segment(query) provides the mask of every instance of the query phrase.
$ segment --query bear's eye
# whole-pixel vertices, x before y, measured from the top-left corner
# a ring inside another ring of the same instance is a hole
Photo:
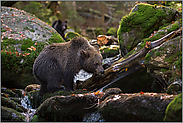
[[[93,65],[97,66],[100,64],[96,63]]]

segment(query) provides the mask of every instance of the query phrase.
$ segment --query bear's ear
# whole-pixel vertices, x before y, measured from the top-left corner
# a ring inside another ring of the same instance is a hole
[[[83,49],[81,50],[80,51],[80,56],[85,59],[85,58],[89,58],[89,54],[88,51],[84,51]]]
[[[67,23],[67,20],[64,22]]]
[[[63,22],[60,20],[58,20],[58,23],[61,24]]]
[[[99,46],[98,45],[94,45],[95,49],[99,52]]]

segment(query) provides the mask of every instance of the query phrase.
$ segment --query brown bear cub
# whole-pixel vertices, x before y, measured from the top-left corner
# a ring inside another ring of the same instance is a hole
[[[65,90],[73,90],[73,83],[74,75],[80,71],[82,69],[90,73],[104,73],[104,70],[102,66],[102,60],[103,60],[102,56],[99,52],[99,48],[94,46],[90,45],[87,39],[82,37],[76,37],[71,40],[71,41],[63,43],[55,43],[51,44],[44,48],[37,58],[36,59],[33,66],[33,73],[36,78],[40,83],[41,84],[41,88],[39,94],[42,95],[48,92],[54,92],[58,90],[62,90],[61,85],[62,83],[65,87]]]
[[[67,21],[63,22],[61,20],[57,20],[52,23],[52,27],[65,39],[63,40],[66,40],[64,34],[64,33],[67,28]]]

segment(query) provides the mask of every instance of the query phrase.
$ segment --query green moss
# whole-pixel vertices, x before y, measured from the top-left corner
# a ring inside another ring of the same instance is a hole
[[[5,29],[1,29],[1,32],[6,32],[6,30]]]
[[[169,70],[167,69],[161,68],[163,69],[159,70],[164,73],[165,72]]]
[[[146,63],[150,61],[152,56],[150,52],[149,51],[145,57],[145,63],[148,64]]]
[[[160,52],[155,52],[156,57],[157,56],[160,56]]]
[[[22,29],[27,30],[28,30],[32,32],[36,32],[35,31],[34,29],[30,29],[27,27],[26,27]]]
[[[114,49],[109,48],[105,48],[100,50],[101,54],[103,57],[104,58],[111,57],[115,56],[119,54],[119,48],[112,48]]]
[[[19,104],[21,104],[21,102],[20,98],[15,97],[11,97],[10,99]]]
[[[28,50],[26,49],[34,45],[35,42],[28,38],[29,39],[26,39],[20,42],[22,43],[21,47],[22,52],[23,51]]]
[[[178,53],[174,54],[174,57],[178,57],[178,58],[174,63],[177,69],[178,68],[182,68],[182,52],[176,52]]]
[[[117,29],[112,27],[110,28],[109,29],[106,34],[109,35],[115,36],[116,38],[117,34]]]
[[[178,21],[177,21],[171,25],[172,27],[168,29],[167,30],[168,33],[172,31],[174,31],[178,29],[179,29],[180,26],[178,25],[180,25]]]
[[[142,44],[141,43],[142,47],[144,47],[147,41],[155,41],[161,38],[167,34],[180,28],[181,26],[180,22],[181,20],[180,18],[179,20],[172,24],[169,24],[168,26],[160,28],[158,32],[153,35],[155,36],[143,39],[143,43]],[[165,50],[163,49],[161,48],[161,50]],[[173,47],[175,47],[174,45]]]
[[[169,56],[168,58],[164,58],[164,61],[166,61],[170,63],[174,63],[174,61],[177,66],[181,66],[182,62],[182,58],[181,60],[182,56],[182,53],[183,52],[179,51],[177,52],[173,55]],[[175,60],[176,57],[180,58],[176,61]]]
[[[164,120],[165,121],[169,121],[173,122],[177,121],[181,122],[182,120],[182,93],[180,94],[172,100],[169,104],[166,109]]]
[[[78,33],[74,32],[67,32],[65,35],[65,37],[67,40],[68,41],[74,38],[75,37],[82,36]]]
[[[30,104],[32,108],[36,108],[39,107],[39,106],[42,102],[42,98],[39,94],[39,91],[37,90],[33,91],[32,91],[28,93],[28,99],[30,100]]]
[[[164,11],[158,7],[156,7],[153,5],[141,3],[135,6],[130,13],[122,17],[122,18],[119,24],[120,24],[118,29],[117,34],[119,40],[119,44],[122,45],[124,44],[124,38],[122,34],[124,34],[127,32],[133,31],[132,30],[132,29],[138,33],[135,33],[137,40],[137,41],[140,39],[147,38],[144,42],[148,41],[152,41],[160,38],[162,37],[159,35],[156,36],[156,39],[153,37],[152,39],[148,38],[150,34],[154,31],[159,29],[159,26],[161,26],[161,21],[167,16],[166,11]],[[131,45],[127,45],[129,46],[126,46],[127,50],[131,51],[133,47]],[[133,43],[134,47],[136,44],[134,41],[135,40],[133,37],[129,37],[132,39],[128,39],[133,41]],[[138,31],[139,30],[141,31]]]
[[[5,89],[7,90],[3,93],[9,94],[10,97],[14,97],[16,94],[12,91],[8,89]]]
[[[18,122],[16,121],[21,122],[25,122],[25,117],[20,113],[13,109],[2,106],[1,107],[1,121],[4,122],[8,122],[6,121],[13,122]]]
[[[4,46],[5,47],[9,45],[16,44],[18,43],[18,41],[13,39],[4,38],[3,41],[2,43],[1,41],[1,48],[2,50]]]
[[[18,103],[14,102],[14,101],[9,99],[5,97],[1,97],[1,102],[2,106],[4,106],[10,108],[11,108],[18,111],[18,112],[22,112],[24,111],[20,108]]]
[[[156,22],[157,24],[157,20],[166,16],[165,12],[162,11],[164,10],[159,9],[155,9],[153,5],[145,4],[137,4],[138,8],[138,11],[135,12],[131,12],[127,15],[122,18],[120,24],[120,29],[118,31],[118,35],[121,32],[127,32],[133,28],[140,27],[142,27],[143,31],[147,31],[147,29],[151,28]]]
[[[61,36],[59,36],[61,35],[57,33],[53,33],[53,34],[49,40],[48,42],[49,44],[52,43],[60,43],[64,42]]]
[[[23,69],[29,67],[31,70],[35,59],[42,50],[46,44],[47,43],[42,42],[38,42],[37,45],[34,45],[35,42],[31,41],[31,39],[28,39],[19,41],[19,43],[22,43],[22,50],[24,50],[24,53],[23,52],[21,56],[20,53],[17,52],[14,46],[11,46],[12,41],[13,42],[14,42],[18,41],[16,40],[11,39],[8,43],[8,40],[3,41],[1,45],[1,56],[2,70],[10,70],[17,73],[21,71]],[[33,46],[37,49],[35,51],[33,50],[29,50],[26,48],[31,48],[29,47]],[[30,53],[29,55],[25,55],[25,53]],[[23,61],[23,62],[20,61],[24,60]],[[24,54],[24,56],[22,55]]]
[[[21,50],[24,51],[29,47],[33,45],[34,43],[30,38],[18,41],[19,40],[5,38],[4,38],[2,43],[1,41],[1,49],[4,49],[5,47],[14,45],[19,44],[23,44],[21,46]]]

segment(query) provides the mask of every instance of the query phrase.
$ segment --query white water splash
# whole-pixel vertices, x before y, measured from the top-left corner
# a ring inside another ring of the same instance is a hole
[[[100,111],[95,111],[95,112],[88,114],[85,115],[82,122],[104,122],[105,121],[102,116],[99,112]]]
[[[27,111],[27,112],[20,113],[25,116],[25,118],[26,122],[30,122],[30,121],[35,113],[36,111],[36,109],[32,109],[31,104],[30,106],[30,102],[27,95],[25,95],[24,98],[21,98],[21,105],[28,110]]]

